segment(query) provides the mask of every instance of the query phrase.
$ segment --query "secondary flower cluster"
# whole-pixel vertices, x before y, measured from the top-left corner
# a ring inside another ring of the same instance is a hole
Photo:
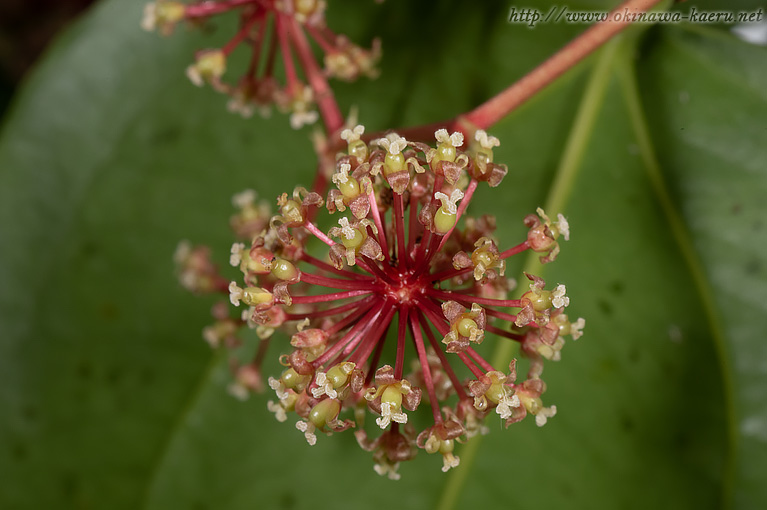
[[[529,229],[526,240],[511,248],[500,250],[493,237],[494,217],[468,218],[464,213],[480,183],[498,187],[508,170],[492,160],[498,140],[479,130],[467,145],[461,133],[435,132],[436,147],[408,140],[394,133],[366,144],[363,126],[342,132],[348,150],[338,155],[332,180],[336,187],[325,197],[300,187],[278,198],[279,212],[270,217],[251,191],[234,197],[238,212],[231,225],[244,242],[232,245],[230,264],[242,270],[242,281],[232,281],[227,288],[232,305],[245,307],[240,319],[232,319],[220,307],[213,311],[218,320],[203,333],[212,345],[236,346],[236,329],[247,325],[267,340],[278,327],[291,331],[291,350],[280,357],[285,371],[267,381],[278,397],[267,405],[281,422],[294,414],[297,427],[312,446],[320,433],[330,434],[352,428],[361,447],[373,453],[377,473],[398,479],[398,464],[413,457],[419,448],[442,456],[444,472],[460,463],[453,446],[485,431],[482,420],[495,413],[509,425],[531,414],[540,427],[556,413],[556,406],[543,406],[542,395],[547,387],[541,378],[544,360],[558,360],[566,337],[579,338],[585,320],[570,321],[564,310],[569,303],[564,284],[548,290],[543,279],[529,274],[529,289],[518,299],[507,299],[511,284],[505,276],[506,258],[532,249],[545,263],[555,259],[561,239],[569,239],[569,226],[561,214],[553,222],[541,209],[523,219]],[[505,372],[493,366],[474,349],[490,336],[518,343],[531,364],[526,379],[518,379],[515,359]],[[186,287],[193,289],[198,268],[202,290],[221,287],[201,253],[187,248],[178,259]],[[260,366],[268,344],[263,340],[253,363],[235,366],[234,393],[240,396],[261,389]],[[431,408],[432,418],[428,427],[416,431],[407,415],[423,404]],[[321,209],[337,216],[336,225],[325,232],[316,219]],[[327,257],[318,257],[311,244],[324,243]],[[365,407],[375,418],[375,427],[365,425]],[[371,430],[383,429],[376,437]]]
[[[360,76],[377,77],[375,66],[380,56],[380,46],[377,39],[369,51],[354,44],[344,36],[336,34],[325,25],[325,2],[321,0],[232,0],[204,1],[188,4],[170,0],[158,0],[146,5],[141,25],[148,31],[157,30],[164,35],[169,35],[180,21],[199,24],[218,14],[238,10],[240,21],[240,29],[223,47],[198,51],[195,63],[187,67],[187,76],[197,87],[209,82],[216,90],[231,96],[227,109],[249,118],[256,110],[267,116],[273,103],[282,111],[290,113],[291,126],[297,129],[318,119],[318,114],[315,108],[315,96],[320,95],[326,90],[325,75],[350,82]],[[248,46],[251,54],[247,70],[234,85],[223,82],[229,56],[240,45]],[[313,39],[324,55],[324,69],[320,69],[307,38],[307,34]],[[275,71],[278,52],[281,58],[285,81],[281,86]],[[294,52],[298,58],[298,63],[294,61]]]

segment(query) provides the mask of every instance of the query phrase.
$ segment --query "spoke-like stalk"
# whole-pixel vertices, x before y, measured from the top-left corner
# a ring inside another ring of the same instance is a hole
[[[362,316],[355,326],[351,329],[329,349],[322,354],[322,355],[312,362],[313,366],[317,367],[321,366],[330,359],[341,351],[359,335],[360,331],[369,327],[376,318],[380,316],[384,308],[384,304],[379,302],[377,307],[375,302],[365,315]]]
[[[485,308],[485,313],[490,316],[494,317],[513,323],[517,320],[517,315],[504,312],[500,311],[490,308]]]
[[[295,304],[305,304],[326,302],[353,297],[369,294],[375,291],[371,290],[354,290],[350,291],[330,294],[325,294],[310,296],[298,296],[292,297],[292,302]]]
[[[387,239],[386,238],[386,233],[385,226],[382,220],[375,196],[375,193],[372,189],[368,196],[370,207],[370,212],[373,217],[373,220],[377,230],[378,230],[377,239],[384,255],[385,259],[385,264],[388,264],[390,257]]]
[[[509,257],[520,253],[530,248],[528,241],[524,241],[524,242],[505,251],[500,253],[500,259],[505,259]]]
[[[479,379],[485,375],[480,368],[467,356],[465,352],[458,352],[457,354],[458,356],[472,373],[473,375]]]
[[[421,366],[423,378],[429,398],[435,424],[442,424],[442,418],[439,406],[439,402],[436,396],[431,370],[428,360],[420,327],[414,313],[410,318],[410,328],[418,356]]]
[[[442,367],[446,372],[460,400],[468,398],[463,388],[462,384],[455,373],[443,350],[444,347],[440,346],[435,337],[429,323],[423,314],[419,311],[417,314],[419,321],[434,351],[440,360]]]
[[[372,302],[361,306],[359,308],[352,311],[345,317],[335,323],[326,330],[327,334],[331,336],[344,329],[356,320],[358,320],[361,315],[373,307],[374,303]]]
[[[326,80],[315,59],[311,49],[300,25],[295,19],[291,19],[292,24],[290,33],[295,44],[297,53],[303,65],[307,79],[313,91],[315,100],[317,104],[325,126],[326,133],[333,134],[342,128],[344,120],[333,94]]]
[[[520,308],[522,305],[520,300],[502,300],[490,298],[485,298],[478,296],[471,296],[449,291],[442,291],[435,289],[430,289],[426,292],[432,296],[439,298],[439,299],[452,300],[465,303],[476,303],[489,306],[508,307],[516,307]]]
[[[494,367],[477,353],[470,346],[465,351],[474,362],[487,372],[494,371]]]
[[[377,327],[372,334],[368,335],[361,334],[358,340],[366,340],[365,344],[360,346],[351,358],[349,359],[359,365],[363,364],[367,360],[378,345],[384,343],[389,326],[396,309],[395,307],[391,306],[392,302],[389,302],[389,311],[381,321],[374,321]],[[351,354],[350,345],[344,351],[345,355]]]
[[[286,25],[286,16],[277,13],[275,16],[275,27],[280,43],[281,53],[283,60],[284,70],[286,77],[286,88],[291,91],[299,82],[292,56],[291,48],[288,36],[288,28]]]
[[[317,310],[310,312],[305,312],[293,314],[286,314],[287,320],[301,320],[307,318],[311,319],[316,318],[327,317],[339,314],[355,308],[361,307],[377,298],[377,295],[370,295],[365,298],[340,306],[322,310]]]
[[[399,317],[398,330],[398,337],[395,367],[395,378],[400,379],[403,377],[404,363],[404,355],[407,329],[408,317],[410,310],[409,306],[400,306],[398,312]]]
[[[208,17],[212,15],[219,14],[246,5],[259,3],[262,0],[230,0],[222,2],[206,2],[185,6],[184,17],[187,19],[191,19]]]
[[[318,268],[344,277],[363,281],[361,280],[372,282],[373,278],[370,276],[352,272],[336,268],[330,264],[324,262],[303,252],[300,257],[301,260],[310,264]]]
[[[233,50],[249,35],[256,23],[263,19],[263,13],[258,13],[251,16],[243,25],[233,38],[223,46],[221,51],[226,55],[230,55]]]
[[[402,194],[394,193],[394,211],[393,224],[396,236],[396,240],[398,260],[398,264],[405,270],[407,270],[409,263],[408,258],[406,253],[404,211]]]
[[[301,272],[301,281],[308,283],[330,288],[343,289],[350,289],[383,290],[383,285],[379,283],[348,280],[326,277],[310,273]]]

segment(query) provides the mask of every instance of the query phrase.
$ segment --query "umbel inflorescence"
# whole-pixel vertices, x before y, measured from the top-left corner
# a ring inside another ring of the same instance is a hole
[[[470,218],[464,214],[478,185],[499,186],[508,169],[492,161],[497,139],[479,130],[465,151],[463,134],[437,130],[436,148],[392,133],[368,143],[362,140],[362,125],[342,132],[348,148],[335,159],[334,188],[324,197],[300,187],[278,198],[279,212],[274,216],[248,192],[234,197],[239,213],[232,218],[232,228],[245,242],[233,244],[230,263],[242,271],[242,280],[228,282],[217,274],[204,249],[183,246],[178,256],[183,284],[194,291],[227,290],[232,304],[245,308],[240,319],[231,319],[225,309],[214,309],[218,321],[203,333],[212,346],[236,346],[236,331],[241,327],[255,328],[263,341],[252,363],[235,366],[235,395],[261,389],[260,366],[269,338],[277,327],[291,332],[291,351],[282,353],[283,372],[267,380],[277,398],[267,404],[281,422],[291,418],[312,446],[319,435],[353,429],[361,448],[373,452],[376,471],[396,479],[399,462],[412,458],[419,448],[443,456],[443,472],[459,464],[453,445],[485,431],[483,419],[496,414],[509,426],[531,414],[540,427],[556,413],[556,406],[544,407],[541,397],[547,387],[541,378],[544,360],[558,360],[566,337],[579,338],[585,320],[571,321],[564,312],[569,303],[564,284],[548,290],[543,279],[528,274],[529,288],[519,299],[507,299],[510,282],[505,276],[506,258],[532,249],[545,263],[556,259],[560,240],[569,238],[569,226],[561,214],[553,222],[541,209],[523,219],[529,230],[524,242],[503,250],[492,237],[496,221],[492,217]],[[489,337],[517,342],[530,363],[526,379],[519,381],[514,360],[508,367],[494,367],[474,349]],[[427,427],[416,431],[407,415],[420,406],[430,406],[432,417]],[[334,226],[325,232],[316,218],[323,209],[335,217]],[[365,426],[366,415],[373,415],[378,435]],[[325,251],[311,253],[309,243],[326,244]]]
[[[203,86],[206,82],[218,91],[231,96],[227,106],[230,111],[249,117],[256,111],[265,116],[269,114],[271,105],[275,103],[281,111],[290,113],[291,126],[297,129],[320,118],[315,106],[320,96],[331,94],[324,77],[331,77],[350,82],[361,76],[377,77],[375,65],[380,57],[380,43],[374,40],[371,50],[367,50],[355,45],[345,36],[334,33],[325,23],[326,3],[322,0],[226,0],[185,3],[173,0],[157,0],[146,5],[141,23],[144,29],[170,35],[180,22],[200,26],[210,19],[223,13],[236,12],[239,18],[239,29],[231,39],[220,48],[209,48],[197,52],[194,63],[187,68],[186,75],[196,86]],[[240,47],[245,47],[250,54],[246,70],[234,84],[225,82],[224,78],[232,53]],[[323,53],[322,66],[317,62],[310,44],[311,39]]]

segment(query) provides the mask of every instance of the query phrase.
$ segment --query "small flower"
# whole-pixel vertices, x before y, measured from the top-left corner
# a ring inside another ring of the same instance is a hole
[[[165,36],[170,35],[178,22],[184,19],[185,11],[185,5],[179,2],[159,0],[156,2],[147,3],[144,7],[141,23],[141,28],[147,31],[152,31],[159,29],[160,33]]]
[[[206,81],[217,86],[220,84],[220,80],[226,69],[226,56],[222,50],[206,50],[198,53],[195,63],[186,68],[186,74],[190,81],[196,86],[201,87]]]
[[[388,428],[392,422],[403,424],[407,423],[407,416],[402,410],[403,405],[409,410],[414,411],[420,402],[421,394],[420,390],[412,387],[408,381],[403,379],[399,380],[394,377],[394,371],[392,367],[387,365],[378,369],[375,376],[376,387],[368,389],[365,395],[370,404],[381,416],[376,420],[376,424],[383,429]]]
[[[434,231],[439,234],[445,234],[451,231],[455,226],[457,219],[457,202],[465,196],[461,190],[456,188],[451,192],[450,196],[440,192],[435,193],[434,198],[443,204],[437,211],[434,217]]]

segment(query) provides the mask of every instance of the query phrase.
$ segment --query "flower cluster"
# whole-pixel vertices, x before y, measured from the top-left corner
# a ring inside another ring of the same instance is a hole
[[[290,112],[290,125],[297,129],[318,119],[314,97],[326,90],[325,76],[351,82],[360,76],[377,77],[375,65],[380,57],[380,43],[376,40],[369,51],[354,44],[345,36],[336,34],[325,25],[325,2],[321,0],[232,0],[204,1],[188,4],[172,0],[157,0],[146,5],[141,25],[147,31],[157,30],[164,35],[170,35],[178,23],[184,21],[199,25],[215,15],[236,10],[240,18],[239,30],[223,47],[198,51],[194,64],[187,67],[187,76],[197,87],[207,83],[217,90],[230,96],[227,109],[248,118],[256,111],[267,116],[273,103],[283,112]],[[247,69],[235,84],[226,83],[223,79],[230,54],[240,45],[246,45],[252,53]],[[323,70],[315,59],[307,34],[323,53]],[[279,57],[282,61],[284,84],[280,83],[274,69]],[[294,53],[298,58],[298,62],[294,61]]]
[[[556,413],[556,406],[543,406],[542,395],[547,387],[541,378],[544,360],[558,360],[566,334],[577,340],[585,323],[582,318],[572,322],[564,312],[569,303],[564,284],[548,290],[543,279],[529,274],[529,289],[518,299],[507,299],[510,282],[504,275],[506,258],[529,250],[538,253],[544,263],[555,259],[561,239],[569,239],[569,224],[561,214],[554,222],[541,210],[524,220],[529,229],[526,241],[504,250],[496,246],[493,218],[470,219],[464,213],[479,185],[499,186],[508,169],[494,162],[493,150],[500,142],[481,130],[466,144],[462,133],[435,132],[436,146],[405,139],[394,132],[368,143],[362,140],[363,126],[342,132],[347,149],[336,157],[333,189],[324,197],[300,187],[278,198],[279,212],[269,217],[250,192],[235,198],[239,211],[231,223],[246,242],[233,244],[230,263],[242,272],[242,280],[229,283],[230,303],[244,307],[241,318],[219,317],[206,338],[212,344],[226,346],[235,326],[256,328],[259,336],[267,340],[278,327],[291,332],[291,350],[281,355],[284,372],[267,380],[277,397],[267,405],[281,422],[292,415],[309,444],[315,444],[319,433],[329,434],[353,428],[361,448],[373,452],[376,472],[396,479],[399,462],[412,458],[419,448],[442,456],[444,472],[459,464],[454,445],[485,431],[483,420],[496,413],[508,426],[531,414],[540,427]],[[520,343],[520,352],[531,360],[527,377],[520,381],[514,360],[506,371],[497,369],[474,348],[491,337]],[[259,366],[266,348],[263,342],[253,363],[234,367],[236,380],[232,390],[239,396],[260,388]],[[431,409],[430,426],[416,431],[408,415],[424,404]],[[316,218],[322,209],[336,216],[335,226],[324,232]],[[310,242],[326,244],[325,257],[311,251]],[[365,425],[365,407],[375,418],[375,427]],[[389,329],[393,345],[386,349]]]

